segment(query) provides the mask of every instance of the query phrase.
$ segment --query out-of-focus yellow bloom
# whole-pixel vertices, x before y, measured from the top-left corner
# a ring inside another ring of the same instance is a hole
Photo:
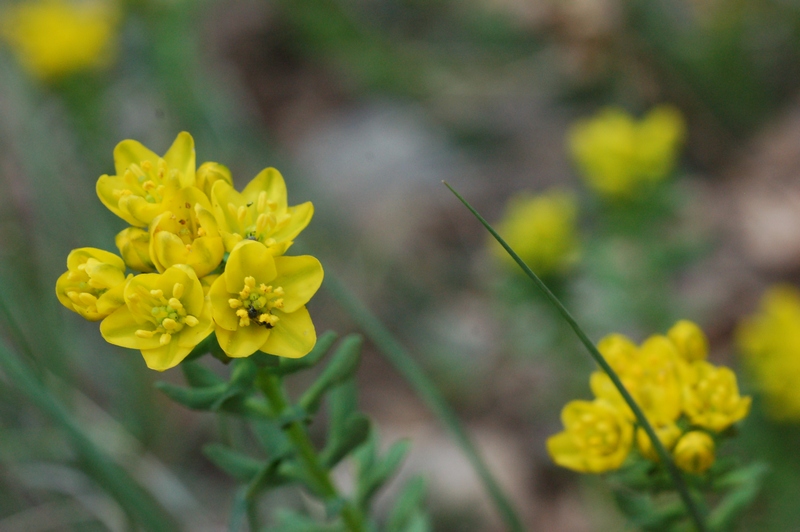
[[[144,273],[155,272],[155,267],[150,256],[150,236],[149,232],[137,227],[130,227],[117,234],[115,238],[115,243],[126,265],[132,269]]]
[[[671,450],[682,433],[681,429],[674,423],[668,423],[670,424],[653,427],[659,439],[667,450]],[[643,456],[651,461],[658,462],[660,458],[653,445],[651,440],[643,428],[639,427],[636,433],[636,440],[638,448]]]
[[[719,432],[747,416],[751,405],[751,397],[740,397],[735,374],[728,367],[717,367],[705,361],[698,361],[692,364],[684,379],[684,409],[693,425]]]
[[[205,162],[197,169],[196,176],[196,187],[200,189],[209,198],[211,198],[211,189],[216,182],[221,180],[233,186],[232,176],[230,171],[227,167],[215,162]]]
[[[688,362],[693,362],[699,360],[704,360],[708,354],[708,341],[702,329],[691,321],[685,320],[680,320],[668,331],[667,336],[674,344],[682,358]]]
[[[737,343],[749,368],[755,376],[756,383],[764,395],[767,412],[774,419],[788,421],[800,421],[800,290],[790,285],[778,285],[767,291],[761,302],[759,312],[742,321],[737,331]]]
[[[577,201],[572,194],[559,190],[552,190],[539,195],[520,193],[509,200],[503,219],[497,225],[498,231],[523,260],[539,275],[547,275],[561,273],[577,261],[579,254],[579,246],[577,230]],[[514,261],[501,246],[492,240],[492,247],[495,254],[509,265],[516,267]]]
[[[562,420],[565,430],[548,438],[547,443],[548,452],[556,464],[579,472],[600,473],[618,469],[629,455],[633,438],[633,423],[611,404],[599,398],[593,402],[576,400],[569,402],[562,411]]]
[[[685,133],[685,124],[679,111],[672,106],[662,105],[652,110],[639,122],[620,108],[608,108],[601,110],[596,116],[576,123],[570,132],[568,140],[569,149],[587,185],[601,195],[610,198],[634,197],[644,185],[664,180],[674,168]]]
[[[681,360],[673,344],[665,336],[655,335],[645,341],[630,362],[618,372],[621,380],[651,422],[656,425],[667,425],[677,420],[681,413]],[[634,419],[633,413],[627,405],[607,374],[597,370],[590,376],[590,387],[597,397],[606,399],[627,415],[630,419]]]
[[[162,158],[135,140],[124,140],[114,148],[115,176],[103,175],[97,180],[96,191],[102,203],[118,216],[134,226],[145,227],[157,216],[165,210],[165,203],[183,188],[194,186],[196,181],[194,140],[189,133],[182,132],[176,138],[172,145]]]
[[[125,304],[103,320],[100,326],[101,334],[109,343],[127,348],[140,350],[149,368],[160,371],[176,366],[204,339],[213,331],[210,305],[206,302],[201,285],[193,269],[184,265],[177,265],[169,268],[163,274],[144,274],[136,276],[128,282],[124,292]]]
[[[232,251],[235,245],[245,239],[258,241],[267,246],[274,255],[282,255],[292,243],[294,238],[307,226],[313,215],[313,206],[310,201],[293,207],[288,207],[286,186],[282,176],[275,168],[267,168],[261,172],[247,185],[242,193],[238,193],[224,178],[217,180],[213,185],[211,193],[212,204],[216,215],[226,251]]]
[[[13,48],[23,66],[37,78],[51,80],[79,70],[91,69],[108,65],[114,57],[116,28],[119,15],[110,3],[94,1],[34,0],[19,3],[3,10],[0,32]]]
[[[199,277],[203,277],[216,269],[222,261],[224,253],[223,243],[208,198],[196,187],[188,187],[180,190],[162,204],[166,210],[154,218],[150,225],[150,256],[157,270],[161,272],[176,264],[185,264],[193,268]]]
[[[675,464],[684,471],[695,474],[701,474],[708,470],[713,464],[715,460],[715,445],[713,440],[709,434],[701,431],[690,431],[683,435],[676,444],[673,452]]]
[[[59,300],[64,306],[91,321],[101,320],[123,305],[123,295],[126,279],[124,262],[118,256],[103,250],[88,247],[75,249],[68,255],[67,262],[68,271],[59,277],[56,284],[56,293]]]
[[[282,357],[298,358],[307,354],[316,343],[315,329],[305,305],[316,292],[323,280],[323,269],[318,260],[310,256],[289,257],[285,256],[273,257],[272,252],[261,243],[246,240],[239,243],[230,254],[223,274],[212,284],[209,294],[217,338],[220,345],[227,355],[233,358],[247,357],[259,350]]]
[[[621,373],[625,371],[631,364],[635,362],[638,351],[638,347],[628,338],[621,334],[614,333],[607,336],[599,341],[597,347],[606,360],[616,372]]]

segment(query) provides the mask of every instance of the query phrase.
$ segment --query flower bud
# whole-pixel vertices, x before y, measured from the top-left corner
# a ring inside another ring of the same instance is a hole
[[[706,337],[702,330],[695,324],[687,320],[680,320],[668,331],[667,335],[674,344],[681,357],[688,362],[692,362],[706,359],[708,352],[708,342]]]
[[[149,247],[150,237],[149,232],[137,227],[131,227],[120,232],[115,238],[115,242],[125,263],[132,269],[145,273],[154,272],[155,267],[150,256]]]
[[[713,440],[709,434],[701,431],[690,431],[678,440],[673,453],[675,462],[678,467],[687,472],[696,474],[700,474],[708,470],[714,462],[715,458],[715,445]]]

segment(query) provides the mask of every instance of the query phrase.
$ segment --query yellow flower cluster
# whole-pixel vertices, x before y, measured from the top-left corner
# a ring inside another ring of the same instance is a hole
[[[56,282],[56,294],[63,305],[89,320],[100,321],[100,332],[109,343],[141,351],[149,368],[163,370],[176,366],[212,331],[228,357],[246,357],[259,350],[275,355],[295,358],[305,356],[316,343],[315,329],[305,305],[321,285],[324,270],[316,258],[309,256],[283,256],[297,235],[307,226],[314,212],[311,202],[288,207],[285,180],[273,167],[263,170],[240,193],[234,189],[229,169],[213,161],[196,168],[194,142],[190,134],[181,132],[163,158],[134,140],[123,141],[114,149],[115,175],[101,175],[96,186],[98,197],[111,211],[131,225],[115,237],[121,257],[100,249],[78,248],[68,255],[67,270]]]
[[[14,50],[23,66],[32,74],[40,79],[51,80],[76,71],[101,67],[109,64],[115,53],[113,40],[116,30],[119,15],[115,7],[101,0],[83,0],[78,2],[65,0],[35,0],[16,4],[3,11],[0,33]]]
[[[577,225],[577,200],[572,194],[559,190],[551,190],[539,195],[533,195],[529,193],[520,193],[509,200],[503,219],[497,225],[498,231],[523,260],[539,275],[544,276],[561,273],[577,261],[579,254],[579,243]],[[493,239],[492,248],[496,256],[510,266],[516,267],[511,256]]]
[[[746,416],[750,410],[751,398],[739,396],[735,374],[728,367],[718,367],[706,361],[708,346],[704,332],[692,322],[683,320],[676,323],[665,336],[655,334],[638,347],[623,335],[613,334],[600,341],[598,348],[641,408],[665,447],[670,450],[677,465],[685,471],[699,474],[707,470],[714,462],[714,434],[718,434]],[[635,445],[642,457],[657,463],[658,456],[646,432],[638,426],[634,416],[606,373],[598,370],[591,375],[590,386],[595,396],[594,401],[572,401],[564,407],[561,415],[566,430],[548,438],[547,445],[549,453],[556,464],[581,472],[599,473],[618,469],[628,457]]]
[[[743,321],[737,331],[737,343],[749,368],[755,377],[757,385],[763,393],[768,414],[776,420],[787,421],[800,421],[800,290],[790,285],[780,285],[771,288],[762,298],[759,312]]]
[[[602,109],[596,116],[579,122],[572,127],[568,137],[568,148],[583,178],[589,187],[602,196],[611,199],[630,198],[640,193],[644,186],[661,181],[671,173],[676,163],[680,147],[685,137],[685,124],[679,111],[672,106],[662,105],[652,110],[639,122],[620,108]]]

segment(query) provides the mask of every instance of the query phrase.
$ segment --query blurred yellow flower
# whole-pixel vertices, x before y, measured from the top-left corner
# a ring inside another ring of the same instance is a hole
[[[290,208],[287,201],[287,192],[283,176],[275,168],[267,168],[258,174],[245,188],[242,193],[237,192],[224,177],[217,179],[211,189],[211,200],[225,246],[225,250],[229,252],[240,242],[246,239],[260,242],[269,248],[274,255],[282,255],[292,243],[294,238],[307,226],[313,215],[313,206],[310,201]]]
[[[126,279],[124,262],[118,256],[103,250],[85,247],[71,251],[67,259],[68,271],[59,277],[56,284],[56,293],[59,300],[64,306],[92,322],[102,319],[124,304],[123,293]]]
[[[667,450],[671,450],[683,432],[674,422],[667,424],[653,427],[658,438]],[[643,428],[639,427],[636,432],[636,440],[638,449],[645,458],[655,462],[659,462],[660,458],[653,445],[651,440]]]
[[[675,464],[684,471],[695,474],[701,474],[708,470],[713,464],[715,460],[715,445],[713,440],[709,434],[701,431],[690,431],[683,435],[676,444],[673,453]]]
[[[699,360],[704,360],[708,354],[708,341],[705,334],[700,327],[688,320],[680,320],[668,331],[667,335],[677,349],[682,358],[688,362],[693,362]]]
[[[679,150],[685,136],[685,125],[681,114],[674,106],[662,105],[651,110],[640,122],[620,108],[605,108],[593,117],[580,121],[573,126],[568,137],[568,147],[582,177],[590,188],[606,198],[630,198],[640,192],[643,186],[663,180],[671,173],[677,161]]]
[[[210,306],[205,299],[202,287],[193,269],[182,264],[168,268],[163,274],[142,274],[132,278],[124,290],[124,304],[100,323],[101,334],[109,343],[127,348],[140,350],[149,368],[160,371],[176,366],[204,339],[213,331],[213,325]]]
[[[128,267],[143,273],[155,272],[155,266],[150,256],[150,236],[149,232],[141,228],[135,227],[129,227],[116,235],[115,239],[115,243],[120,252],[120,254]]]
[[[556,464],[579,472],[600,473],[618,469],[630,453],[633,439],[633,423],[611,404],[599,398],[593,402],[576,400],[569,402],[562,411],[562,420],[565,430],[548,438],[547,449],[552,459]]]
[[[158,271],[162,272],[174,264],[185,264],[193,268],[199,277],[203,277],[216,269],[222,261],[224,254],[223,244],[209,200],[198,188],[189,187],[180,190],[163,202],[164,211],[153,219],[150,225],[150,257]]]
[[[759,311],[741,322],[737,330],[737,344],[749,368],[755,377],[756,384],[764,395],[768,414],[776,420],[796,421],[800,420],[800,290],[790,285],[777,285],[768,290],[762,298]]]
[[[261,243],[247,240],[239,243],[230,254],[223,273],[213,283],[208,294],[211,302],[216,335],[220,345],[227,355],[233,358],[247,357],[259,350],[277,356],[296,358],[306,355],[316,343],[315,329],[305,305],[316,292],[323,280],[323,269],[318,260],[310,256],[274,257],[269,249]]]
[[[111,62],[115,53],[115,39],[119,14],[109,2],[94,1],[35,0],[18,3],[3,10],[0,31],[3,37],[13,48],[23,66],[32,74],[40,79],[51,80],[76,71],[106,66]]]
[[[96,185],[96,191],[101,202],[115,214],[135,227],[146,227],[157,216],[166,210],[165,203],[183,188],[195,186],[196,181],[194,140],[189,133],[182,132],[176,138],[172,145],[162,158],[135,140],[123,140],[114,149],[115,176],[104,175],[99,178]]]
[[[209,198],[211,198],[211,189],[216,182],[221,180],[233,186],[232,176],[228,168],[216,162],[205,162],[197,169],[196,176],[196,187],[200,189]]]
[[[735,373],[727,367],[717,367],[705,361],[697,361],[692,364],[686,375],[684,385],[684,409],[692,424],[701,427],[718,432],[722,431],[734,423],[746,417],[750,409],[751,397],[740,397]]]
[[[497,230],[507,242],[530,267],[536,273],[543,276],[562,273],[578,260],[579,254],[579,243],[577,227],[577,201],[572,194],[559,190],[552,190],[536,195],[521,193],[514,196],[508,202],[505,214],[497,226]],[[501,246],[492,239],[492,248],[495,255],[510,265],[516,267],[514,261]]]

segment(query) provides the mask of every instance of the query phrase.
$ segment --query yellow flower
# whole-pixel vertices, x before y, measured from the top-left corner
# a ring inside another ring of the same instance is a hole
[[[683,435],[677,443],[673,451],[675,464],[684,471],[695,474],[700,474],[706,471],[713,465],[715,458],[715,445],[713,440],[707,433],[700,431],[690,431]]]
[[[660,181],[667,177],[673,169],[678,156],[678,151],[685,135],[685,126],[679,111],[673,107],[664,105],[655,108],[639,123],[620,108],[605,108],[594,117],[579,122],[573,126],[568,139],[569,149],[587,185],[601,195],[610,198],[622,198],[635,196],[643,185]]]
[[[682,358],[688,362],[692,362],[706,359],[708,352],[708,341],[703,331],[695,324],[687,320],[680,320],[668,331],[667,335],[677,349]]]
[[[212,284],[209,294],[217,338],[220,345],[227,355],[233,358],[247,357],[259,350],[273,355],[296,358],[306,355],[316,343],[315,329],[305,305],[319,288],[323,278],[323,270],[318,260],[310,256],[289,257],[285,256],[274,257],[269,249],[260,243],[247,240],[238,244],[230,254],[223,274]]]
[[[739,348],[749,368],[754,375],[758,387],[764,395],[768,414],[776,420],[795,421],[800,420],[800,290],[790,285],[778,285],[768,290],[762,299],[758,313],[744,320],[738,327],[736,337]]]
[[[115,52],[115,37],[118,13],[107,3],[93,1],[75,2],[58,0],[23,1],[3,11],[0,32],[13,48],[23,66],[33,75],[43,80],[52,80],[76,71],[106,66],[111,62]]]
[[[128,267],[143,273],[155,272],[155,267],[150,256],[150,236],[149,232],[137,227],[130,227],[117,234],[115,238],[115,243],[120,252],[120,254]]]
[[[740,397],[735,374],[728,367],[717,367],[705,361],[698,361],[693,363],[686,375],[684,387],[684,409],[692,424],[718,432],[722,431],[734,423],[744,418],[749,412],[751,401],[751,397]]]
[[[498,224],[498,231],[526,263],[539,275],[561,273],[577,261],[579,252],[576,221],[577,215],[577,202],[573,195],[564,191],[552,190],[536,196],[526,193],[522,193],[512,197],[508,204],[504,217]],[[513,260],[502,247],[493,242],[493,250],[498,257],[510,265],[514,265]]]
[[[124,262],[118,256],[103,250],[88,247],[75,249],[68,255],[67,262],[68,271],[59,277],[56,284],[56,293],[59,300],[64,306],[91,321],[103,319],[123,304],[123,292],[126,279]]]
[[[127,348],[140,350],[149,368],[160,371],[175,367],[191,352],[193,348],[210,334],[213,329],[210,306],[204,298],[203,290],[194,270],[184,265],[178,265],[168,268],[163,274],[141,274],[130,280],[124,291],[125,304],[103,320],[100,326],[101,334],[109,343]]]
[[[619,373],[624,372],[631,364],[635,362],[638,348],[633,342],[624,335],[615,333],[605,337],[598,342],[597,348],[614,370]]]
[[[651,422],[657,425],[665,425],[675,421],[681,415],[681,389],[682,361],[673,344],[665,336],[655,335],[645,341],[628,363],[618,371],[620,379]],[[590,386],[595,396],[608,400],[633,420],[633,414],[605,372],[597,371],[590,376]]]
[[[196,176],[196,185],[207,197],[211,198],[211,190],[213,186],[217,181],[221,180],[233,186],[232,176],[230,171],[227,167],[215,162],[205,162],[197,169]]]
[[[600,473],[618,469],[629,454],[633,438],[633,424],[611,404],[603,400],[589,401],[572,401],[566,405],[562,411],[562,421],[566,430],[548,438],[547,449],[552,459],[556,464],[579,472]]]
[[[189,133],[182,132],[176,138],[172,145],[162,158],[135,140],[124,140],[114,148],[115,176],[103,175],[98,179],[96,187],[97,193],[103,204],[115,214],[135,227],[146,227],[157,216],[165,210],[164,204],[181,189],[196,185],[194,140]]]
[[[286,187],[282,175],[274,168],[268,168],[260,172],[245,188],[241,195],[224,179],[217,180],[212,187],[211,197],[213,208],[220,225],[220,232],[223,238],[226,251],[231,251],[236,244],[244,239],[255,240],[269,247],[274,255],[282,255],[291,244],[293,240],[309,223],[313,214],[313,205],[309,202],[288,208]]]
[[[681,429],[674,423],[653,427],[658,438],[667,450],[671,450],[682,433]],[[646,458],[658,463],[660,459],[651,440],[643,428],[639,427],[636,432],[636,437],[637,445],[642,455]]]
[[[157,270],[161,272],[176,264],[186,264],[194,269],[199,278],[213,272],[222,261],[224,253],[223,243],[218,231],[216,219],[212,213],[210,203],[206,196],[197,188],[189,187],[180,190],[163,202],[164,211],[153,219],[150,226],[150,256]]]

